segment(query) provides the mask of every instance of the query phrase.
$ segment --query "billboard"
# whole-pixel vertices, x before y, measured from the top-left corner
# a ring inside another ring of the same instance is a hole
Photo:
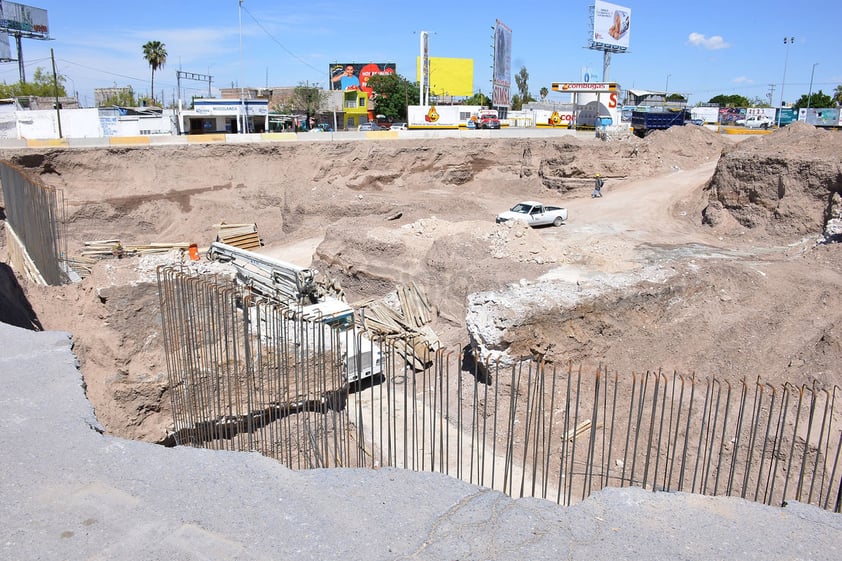
[[[0,32],[0,62],[7,62],[13,60],[11,55],[11,51],[8,34],[5,32]]]
[[[612,47],[617,50],[626,51],[629,47],[630,25],[630,18],[631,12],[630,8],[602,1],[596,0],[594,5],[593,34],[592,40],[595,44]]]
[[[49,39],[49,28],[47,16],[47,11],[42,9],[5,1],[0,1],[0,31],[10,32],[12,34],[21,33],[31,37]]]
[[[510,92],[511,80],[511,49],[512,33],[511,29],[499,20],[496,20],[494,35],[494,47],[493,84],[492,104],[495,106],[500,106],[509,107],[511,98]]]
[[[361,90],[371,94],[371,90],[368,86],[368,81],[372,76],[379,75],[387,75],[396,73],[396,65],[393,63],[369,63],[365,64],[351,63],[334,63],[329,66],[329,82],[331,90]]]
[[[429,57],[428,77],[429,89],[433,95],[442,96],[469,97],[473,95],[473,75],[474,63],[473,59],[433,57]],[[417,61],[416,78],[420,81],[422,66],[422,62],[419,57]]]

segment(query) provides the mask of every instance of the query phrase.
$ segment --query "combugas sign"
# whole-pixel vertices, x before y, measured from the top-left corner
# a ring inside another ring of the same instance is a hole
[[[552,90],[554,91],[574,93],[585,92],[595,93],[604,92],[617,92],[617,83],[601,83],[597,82],[591,83],[587,82],[573,83],[558,83],[554,82],[552,85]]]

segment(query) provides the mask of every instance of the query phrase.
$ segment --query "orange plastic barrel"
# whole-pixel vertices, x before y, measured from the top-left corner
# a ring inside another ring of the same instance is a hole
[[[197,261],[199,260],[199,256],[197,244],[190,244],[189,249],[189,255],[191,260]]]

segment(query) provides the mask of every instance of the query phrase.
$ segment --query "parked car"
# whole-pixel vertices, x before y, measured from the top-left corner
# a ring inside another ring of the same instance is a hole
[[[499,214],[496,219],[496,223],[502,223],[510,221],[519,221],[524,222],[533,227],[547,225],[560,226],[567,220],[568,212],[566,208],[553,206],[546,206],[541,203],[533,201],[525,201],[517,204],[509,210]]]
[[[358,126],[358,131],[379,131],[388,130],[382,127],[375,123],[370,122],[368,123],[364,123]]]
[[[408,127],[406,123],[393,123],[390,128],[390,130],[408,130]]]
[[[774,125],[774,121],[763,115],[753,115],[746,118],[742,124],[744,126],[747,128],[757,128],[768,129]]]
[[[311,129],[310,128],[310,132],[333,132],[333,128],[329,125],[325,123],[321,123]]]

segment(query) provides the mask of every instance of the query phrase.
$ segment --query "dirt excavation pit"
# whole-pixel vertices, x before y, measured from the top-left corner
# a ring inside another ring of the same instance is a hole
[[[588,371],[602,364],[623,375],[659,369],[735,381],[760,377],[771,383],[839,385],[842,350],[842,250],[833,240],[842,190],[842,136],[797,123],[770,134],[738,141],[697,126],[675,127],[646,137],[604,142],[591,138],[453,139],[8,151],[0,155],[63,192],[67,209],[67,239],[71,257],[80,254],[87,240],[120,239],[123,245],[183,241],[205,246],[214,240],[219,223],[257,223],[265,254],[315,269],[339,281],[351,304],[388,296],[398,284],[417,283],[435,307],[434,330],[445,347],[458,349],[471,342],[491,360],[542,359],[556,364],[579,363]],[[71,332],[94,411],[109,434],[155,442],[164,442],[172,427],[155,273],[158,264],[185,259],[182,253],[101,259],[77,285],[38,287],[17,279],[42,328]],[[495,224],[495,215],[524,199],[567,207],[570,218],[564,226],[533,229],[517,224]],[[591,199],[592,178],[598,171],[606,180],[603,199]],[[0,255],[8,261],[4,235]]]

